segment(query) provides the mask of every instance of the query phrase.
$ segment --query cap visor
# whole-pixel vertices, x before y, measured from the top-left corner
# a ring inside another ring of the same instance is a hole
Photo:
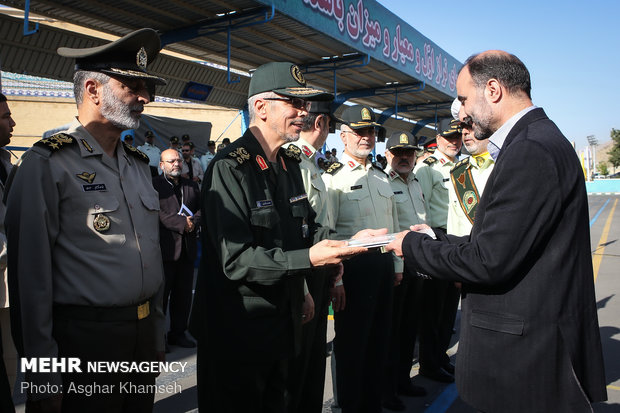
[[[105,69],[99,71],[110,75],[119,76],[123,77],[144,79],[144,80],[153,82],[156,85],[166,85],[167,81],[160,77],[143,72],[139,71],[123,69],[113,68]]]
[[[298,88],[286,88],[273,90],[273,92],[283,96],[292,97],[296,97],[308,100],[333,100],[334,96],[330,93],[323,90],[311,88],[305,88],[302,87]]]

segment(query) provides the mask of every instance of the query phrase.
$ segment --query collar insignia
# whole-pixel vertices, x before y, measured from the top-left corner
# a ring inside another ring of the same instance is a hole
[[[79,178],[90,184],[93,182],[96,175],[96,173],[94,172],[90,173],[86,172],[84,172],[75,175]]]
[[[355,167],[355,163],[352,161],[348,161],[348,165],[350,168],[354,168]]]
[[[269,168],[267,164],[263,157],[259,155],[256,156],[256,161],[260,167],[263,171]]]
[[[305,155],[309,157],[312,155],[312,151],[305,145],[302,145],[302,150]]]
[[[92,153],[93,151],[93,149],[85,139],[81,139],[81,142],[82,144],[89,153]]]

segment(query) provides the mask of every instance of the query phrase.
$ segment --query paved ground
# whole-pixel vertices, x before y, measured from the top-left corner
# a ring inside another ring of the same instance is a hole
[[[620,412],[620,246],[620,196],[615,195],[589,196],[591,227],[591,236],[596,282],[596,289],[600,328],[605,360],[609,401],[594,405],[595,413],[605,413]],[[196,405],[195,351],[172,346],[172,351],[168,356],[168,361],[188,361],[188,368],[181,374],[164,374],[157,381],[162,384],[177,383],[182,391],[176,393],[158,395],[154,411],[158,413],[197,412]],[[417,364],[413,369],[414,383],[426,387],[429,393],[425,398],[403,398],[407,406],[407,412],[443,413],[475,413],[474,409],[466,405],[459,399],[454,385],[443,385],[417,376]],[[340,409],[332,409],[333,397],[329,360],[328,361],[326,383],[324,412],[333,412],[338,413]],[[454,354],[459,346],[455,342],[449,353]],[[16,401],[23,402],[23,397],[16,391]],[[24,412],[23,404],[18,406],[18,412]],[[330,327],[330,340],[333,332]]]

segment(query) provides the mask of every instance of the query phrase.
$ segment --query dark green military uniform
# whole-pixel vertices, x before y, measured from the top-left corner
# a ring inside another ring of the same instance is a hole
[[[254,400],[250,390],[257,379],[253,372],[264,368],[283,369],[298,348],[303,296],[303,276],[308,275],[310,266],[309,248],[315,241],[326,237],[328,229],[315,225],[313,212],[309,204],[300,173],[298,148],[279,149],[276,162],[271,163],[249,129],[244,135],[215,156],[205,178],[203,189],[203,215],[205,224],[203,243],[203,252],[190,329],[199,342],[198,382],[200,389],[199,406],[223,408],[229,397],[235,398],[234,403],[247,403],[249,412]],[[272,411],[277,411],[281,406],[274,406]],[[207,361],[201,358],[207,353]]]

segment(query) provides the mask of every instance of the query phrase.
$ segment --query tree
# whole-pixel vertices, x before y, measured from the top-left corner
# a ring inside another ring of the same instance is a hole
[[[610,136],[614,143],[612,149],[608,153],[609,157],[608,161],[613,165],[614,169],[620,166],[620,130],[612,128],[611,133],[610,131]]]
[[[609,170],[607,164],[607,162],[601,161],[597,166],[597,168],[600,174],[603,175],[607,175],[609,174]]]

